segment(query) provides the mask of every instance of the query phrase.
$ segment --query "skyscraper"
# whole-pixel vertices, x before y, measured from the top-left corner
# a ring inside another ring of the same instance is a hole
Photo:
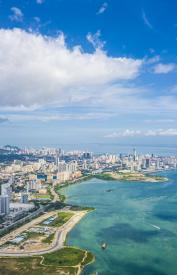
[[[0,215],[4,215],[5,213],[5,215],[9,214],[10,209],[9,204],[10,206],[10,201],[9,196],[6,195],[4,196],[1,195],[0,198]]]
[[[137,155],[135,147],[133,150],[133,160],[136,161],[137,159]]]
[[[9,183],[4,183],[6,184],[2,184],[1,187],[1,194],[2,196],[6,196],[6,194],[9,198],[10,200],[11,198],[12,191],[11,184]]]
[[[21,196],[21,203],[26,204],[28,203],[28,194],[24,193],[22,193]]]

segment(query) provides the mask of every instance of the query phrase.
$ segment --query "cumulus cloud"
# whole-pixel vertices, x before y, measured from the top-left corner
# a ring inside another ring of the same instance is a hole
[[[113,138],[130,137],[145,137],[166,136],[177,136],[177,129],[166,129],[148,130],[135,130],[128,129],[124,130],[111,133],[106,136],[108,138]]]
[[[99,14],[103,14],[106,10],[108,6],[108,3],[106,2],[104,2],[100,7],[97,13],[99,16]]]
[[[12,13],[9,17],[11,21],[22,22],[23,20],[23,16],[24,16],[22,12],[19,8],[15,7],[12,7],[11,9]]]
[[[67,47],[64,35],[61,33],[55,38],[43,36],[35,33],[30,33],[20,29],[16,29],[10,30],[0,29],[0,93],[0,106],[26,106],[43,105],[53,103],[63,104],[63,102],[76,102],[82,98],[83,94],[88,92],[91,88],[95,89],[116,81],[128,80],[136,78],[140,72],[143,61],[124,57],[111,57],[98,47],[93,53],[87,53],[82,50],[80,46],[76,46],[71,49]]]
[[[160,63],[156,65],[155,65],[154,69],[154,73],[157,74],[166,74],[175,70],[176,66],[174,63],[165,64],[161,63]]]

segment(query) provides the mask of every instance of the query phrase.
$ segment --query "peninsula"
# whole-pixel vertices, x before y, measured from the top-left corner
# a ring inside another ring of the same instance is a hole
[[[95,175],[96,178],[104,180],[114,180],[129,181],[129,182],[133,181],[142,182],[147,182],[156,183],[161,182],[168,181],[168,178],[164,177],[151,175],[142,173],[143,172],[129,172],[125,171],[123,172],[105,172],[98,174]]]

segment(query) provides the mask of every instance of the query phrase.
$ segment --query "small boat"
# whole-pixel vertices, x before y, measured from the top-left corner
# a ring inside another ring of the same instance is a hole
[[[113,190],[114,189],[110,189],[106,190],[106,192],[112,192]]]
[[[106,243],[102,243],[101,246],[101,247],[104,251],[107,247],[107,244]]]

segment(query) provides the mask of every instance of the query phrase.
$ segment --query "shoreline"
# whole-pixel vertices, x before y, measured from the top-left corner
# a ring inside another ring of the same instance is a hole
[[[80,220],[89,212],[87,211],[77,211],[65,224],[59,227],[56,231],[55,236],[51,244],[48,248],[43,250],[37,251],[27,251],[15,252],[17,253],[10,251],[8,252],[4,249],[0,249],[0,256],[4,257],[9,256],[9,257],[14,256],[22,257],[27,256],[34,256],[41,255],[55,251],[60,249],[66,246],[65,243],[66,238],[68,233],[74,228],[76,224],[80,222]],[[15,231],[16,232],[11,232],[10,234],[6,235],[6,238],[1,239],[0,245],[2,245],[9,241],[12,237],[14,238],[23,232],[29,229],[30,227],[35,225],[39,223],[39,220],[34,223],[33,224],[29,223]],[[45,220],[48,216],[52,216],[55,212],[52,212],[47,215],[40,220]]]
[[[168,178],[160,176],[152,175],[145,174],[141,172],[127,172],[121,171],[119,172],[107,172],[94,175],[96,176],[94,177],[100,179],[105,180],[109,180],[125,182],[133,181],[134,182],[138,182],[155,183],[160,183],[168,181]]]
[[[57,229],[53,240],[49,247],[40,251],[29,251],[23,252],[25,251],[15,253],[11,251],[8,252],[4,250],[0,250],[0,258],[24,258],[43,257],[47,254],[53,253],[62,250],[62,248],[69,248],[71,247],[66,245],[67,236],[76,225],[89,211],[94,210],[94,208],[84,207],[77,205],[79,206],[71,206],[71,210],[75,208],[78,209],[72,212],[75,212],[74,216],[69,219],[70,220]],[[54,186],[53,191],[55,194],[55,202],[58,195],[59,200],[62,196],[62,202],[66,201],[66,197],[60,193],[60,189],[61,189],[74,184],[81,183],[90,179],[96,178],[100,178],[102,180],[115,180],[126,181],[143,181],[139,178],[136,178],[133,180],[129,178],[128,179],[122,178],[124,179],[115,178],[113,177],[108,179],[107,176],[105,179],[104,177],[112,173],[103,173],[100,174],[84,176],[78,179],[73,180],[62,184],[61,186],[59,185]],[[77,274],[81,274],[82,271],[85,266],[95,261],[95,256],[91,253],[92,257],[90,263],[89,261],[84,265],[82,265],[82,261],[78,264],[79,268]],[[19,230],[23,232],[25,227],[31,226],[36,222],[34,221],[31,222],[15,230],[15,231],[19,232]],[[147,182],[151,183],[150,178],[155,176],[147,176],[143,174]],[[84,250],[78,247],[76,249],[84,251],[87,255],[87,250]],[[154,171],[152,172],[148,171],[148,173],[156,173],[160,171]],[[48,216],[55,211],[46,214],[44,214]],[[126,177],[129,173],[123,173]],[[12,232],[7,235],[11,235],[15,232]],[[3,237],[0,241],[0,245],[2,242]],[[6,234],[3,238],[7,238]],[[164,181],[164,178],[160,178]],[[155,182],[160,182],[159,180]],[[143,173],[139,173],[139,175],[141,174]],[[45,216],[41,217],[41,219]],[[84,263],[84,258],[83,261]]]
[[[140,181],[149,183],[153,182],[155,183],[168,181],[168,178],[160,176],[155,176],[150,174],[166,171],[170,171],[168,170],[157,170],[159,171],[135,172],[128,172],[122,173],[125,177],[127,174],[129,175],[137,173],[137,174],[141,174],[143,175],[145,180],[143,181],[142,179],[136,178],[132,179],[128,178],[129,179],[123,178],[117,178],[110,176],[109,175],[114,174],[112,173],[116,174],[115,172],[104,172],[97,174],[93,174],[79,178],[79,179],[68,181],[67,182],[62,184],[62,185],[59,184],[55,186],[55,192],[59,195],[57,196],[62,196],[62,202],[64,202],[66,198],[65,195],[61,194],[59,191],[59,190],[69,186],[72,185],[96,178],[96,179],[107,180],[112,180],[117,181],[115,180],[122,181],[127,181],[142,182]],[[108,174],[109,177],[104,177],[105,175],[107,176]],[[117,172],[117,174],[119,174],[122,172]],[[151,179],[154,179],[154,181],[149,180]],[[157,178],[159,179],[156,179]]]
[[[52,242],[48,247],[43,249],[44,250],[32,251],[20,251],[22,252],[16,251],[18,252],[12,251],[7,251],[7,249],[4,249],[0,250],[0,259],[16,259],[18,262],[18,258],[22,260],[25,259],[34,259],[37,257],[41,257],[43,261],[39,261],[41,266],[45,266],[45,264],[42,263],[45,262],[45,257],[47,257],[53,254],[62,252],[64,248],[65,249],[69,250],[71,254],[76,252],[71,252],[74,250],[80,253],[82,252],[84,256],[83,257],[77,265],[74,265],[70,266],[76,270],[76,274],[78,275],[82,274],[82,271],[86,265],[88,265],[95,261],[95,257],[92,253],[87,250],[72,246],[66,245],[66,242],[67,236],[70,232],[80,221],[89,211],[84,210],[86,211],[72,211],[74,214],[66,223],[61,226],[56,230],[54,238]],[[69,268],[69,266],[62,266],[60,264],[55,268],[62,269]],[[29,223],[25,228],[26,230],[31,227],[31,223]],[[16,231],[13,235],[13,237],[14,237],[20,234]],[[22,233],[24,231],[24,227],[23,227],[18,230]],[[44,215],[42,220],[46,220],[46,215]],[[8,242],[8,236],[6,236],[6,240],[3,241]],[[12,236],[12,232],[11,235],[9,233],[9,240]],[[50,215],[55,213],[51,212],[47,214]],[[35,224],[38,224],[39,220],[37,220]],[[46,268],[47,267],[51,266],[46,264]],[[53,267],[52,263],[51,267]],[[0,266],[1,268],[1,263]]]

